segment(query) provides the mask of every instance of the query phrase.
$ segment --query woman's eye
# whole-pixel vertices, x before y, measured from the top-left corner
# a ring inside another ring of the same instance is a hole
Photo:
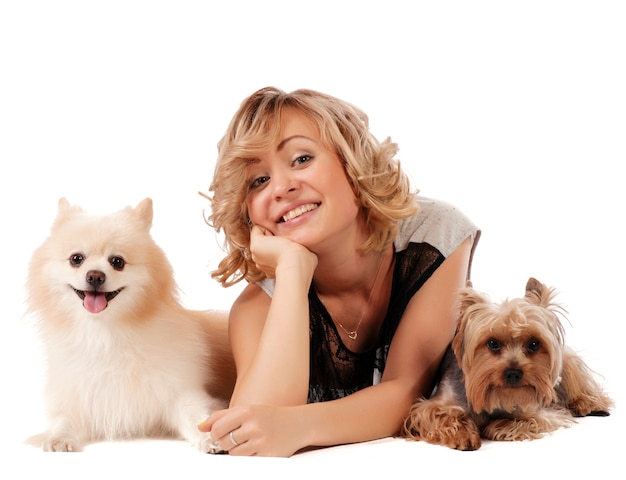
[[[269,177],[267,176],[263,176],[255,179],[250,183],[250,189],[254,189],[258,188],[268,181],[269,181]]]
[[[312,156],[307,154],[308,155],[302,155],[297,157],[294,161],[294,162],[296,165],[300,165],[309,162],[312,158]]]

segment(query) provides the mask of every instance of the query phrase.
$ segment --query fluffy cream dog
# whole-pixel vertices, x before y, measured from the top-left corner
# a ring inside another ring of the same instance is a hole
[[[175,437],[185,439],[202,452],[214,451],[210,435],[198,431],[197,424],[214,410],[225,407],[233,387],[235,374],[227,336],[227,313],[216,311],[189,311],[181,305],[171,266],[161,248],[155,243],[150,234],[153,216],[152,201],[147,197],[134,208],[129,207],[109,215],[91,215],[62,198],[50,235],[32,256],[27,287],[29,311],[36,315],[47,367],[44,399],[49,419],[49,428],[29,441],[48,451],[79,451],[90,442],[147,437]]]

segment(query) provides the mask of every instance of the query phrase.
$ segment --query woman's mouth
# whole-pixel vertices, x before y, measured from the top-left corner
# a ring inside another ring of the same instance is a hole
[[[320,203],[308,203],[310,204],[305,204],[298,207],[288,212],[280,218],[279,223],[283,223],[294,219],[302,215],[319,207]]]

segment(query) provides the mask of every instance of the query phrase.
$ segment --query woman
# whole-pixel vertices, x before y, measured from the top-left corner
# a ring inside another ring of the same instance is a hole
[[[369,131],[367,115],[353,105],[319,92],[300,89],[289,94],[274,88],[263,88],[244,100],[218,146],[219,153],[212,186],[212,214],[207,221],[224,234],[229,252],[212,275],[226,286],[244,279],[249,282],[233,305],[230,314],[230,339],[238,375],[229,409],[216,412],[198,426],[232,455],[288,456],[308,446],[326,446],[371,440],[396,434],[415,399],[431,393],[439,363],[454,332],[457,309],[457,292],[466,283],[479,230],[457,210],[444,203],[417,197],[396,160],[397,146],[388,139],[380,144]]]

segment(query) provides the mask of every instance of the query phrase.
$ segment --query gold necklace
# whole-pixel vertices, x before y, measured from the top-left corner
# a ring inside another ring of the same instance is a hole
[[[375,278],[369,292],[368,300],[359,320],[354,330],[347,330],[341,322],[337,321],[338,326],[344,331],[351,340],[356,340],[358,336],[358,330],[370,305],[373,294],[374,288],[377,282],[378,277],[380,273],[384,257],[384,252],[381,257]]]

